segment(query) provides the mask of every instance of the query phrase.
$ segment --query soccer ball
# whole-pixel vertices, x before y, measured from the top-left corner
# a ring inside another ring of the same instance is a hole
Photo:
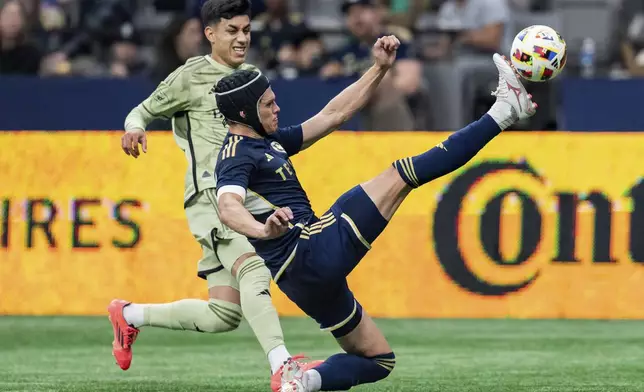
[[[542,25],[533,25],[524,29],[515,36],[511,50],[511,61],[518,73],[525,79],[532,82],[544,82],[553,79],[561,73],[566,63],[566,43],[562,37],[557,31],[550,27]]]

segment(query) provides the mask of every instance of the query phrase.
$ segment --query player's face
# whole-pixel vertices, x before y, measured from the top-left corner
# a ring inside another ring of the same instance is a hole
[[[207,26],[205,29],[205,35],[211,44],[212,52],[212,56],[216,61],[234,68],[236,68],[245,62],[250,44],[250,31],[251,27],[249,18],[246,14],[241,16],[236,16],[230,19],[221,19],[215,26]]]
[[[259,105],[259,111],[260,121],[265,131],[269,134],[276,132],[278,128],[278,114],[280,111],[280,109],[276,102],[276,97],[274,93],[270,87],[264,94],[260,100]]]

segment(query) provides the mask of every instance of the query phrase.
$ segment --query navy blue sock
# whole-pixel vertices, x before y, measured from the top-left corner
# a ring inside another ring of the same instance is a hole
[[[453,171],[464,165],[471,159],[490,141],[501,132],[501,129],[489,114],[485,114],[481,119],[454,133],[445,141],[439,144],[430,150],[418,156],[405,158],[398,160],[393,164],[405,182],[410,186],[416,188]]]
[[[395,365],[395,354],[389,353],[369,358],[348,354],[337,354],[330,357],[322,364],[314,369],[320,374],[322,383],[321,391],[345,391],[357,385],[376,382],[385,378],[392,372]]]

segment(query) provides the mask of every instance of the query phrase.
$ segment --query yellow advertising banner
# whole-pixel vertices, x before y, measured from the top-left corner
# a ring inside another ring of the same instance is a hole
[[[644,162],[644,134],[556,133],[503,133],[464,167],[413,192],[348,281],[357,297],[372,315],[392,317],[644,318]],[[206,298],[206,283],[196,277],[196,264],[201,251],[188,230],[183,209],[183,178],[186,166],[185,159],[168,132],[149,134],[149,152],[136,160],[122,154],[119,132],[1,132],[0,137],[0,314],[102,314],[113,297],[148,303],[172,301],[182,298]],[[295,168],[318,214],[326,210],[345,190],[378,174],[396,159],[421,153],[449,136],[443,133],[336,133],[293,159]],[[274,287],[274,301],[282,315],[303,314]]]

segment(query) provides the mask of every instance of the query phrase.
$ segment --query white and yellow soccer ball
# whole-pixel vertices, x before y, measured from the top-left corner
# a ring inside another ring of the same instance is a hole
[[[553,79],[559,75],[564,68],[566,63],[566,43],[560,34],[551,27],[542,25],[534,25],[525,28],[515,36],[512,46],[510,58],[512,63],[519,74],[525,79],[532,82],[544,82]]]

